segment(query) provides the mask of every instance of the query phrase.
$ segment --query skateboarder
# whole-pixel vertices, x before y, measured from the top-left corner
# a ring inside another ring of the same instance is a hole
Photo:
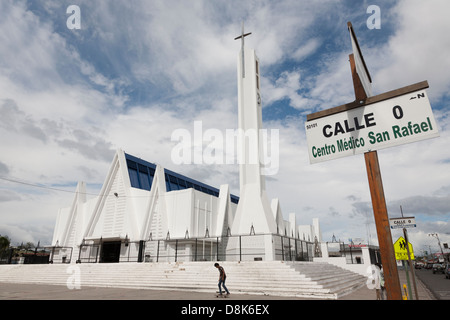
[[[219,289],[219,295],[222,295],[222,287],[221,289],[222,285],[228,295],[230,294],[226,286],[225,287],[226,274],[222,266],[221,266],[217,263],[215,263],[214,266],[219,269],[219,274],[220,272],[218,285]]]

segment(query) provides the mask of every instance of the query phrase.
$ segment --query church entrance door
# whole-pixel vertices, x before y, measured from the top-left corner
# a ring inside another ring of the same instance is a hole
[[[120,254],[121,242],[119,241],[113,241],[109,242],[103,242],[102,246],[101,261],[103,263],[110,263],[119,262]]]

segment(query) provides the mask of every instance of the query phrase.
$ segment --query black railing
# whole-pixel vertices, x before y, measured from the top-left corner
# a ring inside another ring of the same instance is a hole
[[[197,238],[165,239],[141,241],[123,241],[113,257],[110,252],[106,261],[102,245],[98,243],[83,243],[80,247],[79,256],[76,262],[85,263],[108,262],[170,262],[193,261],[248,261],[271,260],[294,261],[312,261],[314,254],[314,244],[300,239],[277,235],[249,235]],[[272,249],[266,248],[272,246]]]
[[[0,252],[0,264],[47,264],[52,262],[52,256],[53,252],[51,247],[34,247],[36,248],[29,247],[19,246],[17,247],[9,247],[1,251]],[[68,252],[67,256],[69,257],[69,262],[71,256],[72,248],[65,248]]]

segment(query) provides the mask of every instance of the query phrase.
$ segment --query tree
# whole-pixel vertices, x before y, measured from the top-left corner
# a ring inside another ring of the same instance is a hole
[[[8,236],[1,236],[0,234],[0,251],[6,250],[10,246],[10,242],[11,242]]]

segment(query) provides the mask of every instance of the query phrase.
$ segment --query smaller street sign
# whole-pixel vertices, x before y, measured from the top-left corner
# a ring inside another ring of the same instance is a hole
[[[390,227],[391,229],[408,228],[412,228],[416,227],[416,224],[415,217],[407,217],[403,218],[393,218],[389,219]]]

